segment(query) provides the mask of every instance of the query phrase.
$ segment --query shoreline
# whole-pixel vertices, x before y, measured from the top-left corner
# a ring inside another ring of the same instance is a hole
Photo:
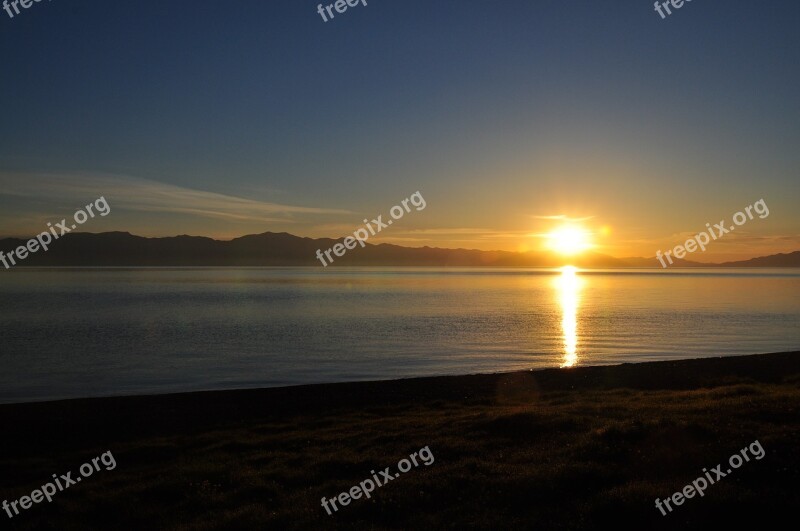
[[[585,365],[568,368],[554,366],[548,367],[485,373],[446,374],[382,379],[354,380],[349,381],[304,383],[257,387],[238,387],[219,389],[182,390],[171,392],[160,392],[94,396],[58,398],[12,402],[0,402],[0,410],[5,407],[14,406],[56,404],[66,402],[108,400],[151,399],[195,396],[207,393],[259,393],[274,390],[296,390],[301,393],[312,392],[313,388],[322,386],[377,385],[404,382],[411,386],[422,385],[428,380],[437,381],[441,379],[464,378],[489,378],[552,371],[556,372],[582,370],[594,370],[613,367],[636,367],[645,365],[662,364],[667,365],[684,362],[701,362],[705,360],[717,360],[733,358],[751,358],[767,356],[800,355],[800,351],[785,351],[762,354],[738,354],[697,358],[688,358],[603,364],[599,365]],[[552,381],[559,381],[556,376]]]

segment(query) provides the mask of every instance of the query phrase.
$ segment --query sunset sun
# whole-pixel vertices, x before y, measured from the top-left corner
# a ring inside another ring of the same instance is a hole
[[[584,251],[592,247],[589,232],[579,227],[569,226],[557,229],[548,234],[549,247],[554,251],[564,255],[573,255]]]

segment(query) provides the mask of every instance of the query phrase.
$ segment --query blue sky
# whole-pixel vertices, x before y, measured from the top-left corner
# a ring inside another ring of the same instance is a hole
[[[648,0],[587,1],[370,0],[324,23],[312,1],[140,1],[133,3],[55,0],[35,4],[12,19],[0,10],[0,102],[0,235],[26,235],[104,194],[115,213],[84,227],[88,231],[123,230],[150,236],[186,233],[226,238],[270,230],[309,236],[341,236],[419,190],[429,203],[425,211],[404,218],[382,241],[411,245],[514,249],[537,248],[537,235],[552,229],[550,216],[586,217],[590,226],[609,226],[612,236],[601,249],[614,255],[654,254],[655,248],[675,246],[683,233],[697,231],[764,197],[772,214],[706,255],[709,260],[800,249],[799,183],[800,105],[795,95],[800,79],[800,8],[796,2],[692,1],[663,21]]]

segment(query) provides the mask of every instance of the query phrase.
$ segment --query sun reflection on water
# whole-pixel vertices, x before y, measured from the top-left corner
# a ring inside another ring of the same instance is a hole
[[[572,367],[578,362],[578,344],[577,313],[579,301],[579,296],[582,280],[578,277],[576,268],[572,266],[564,266],[561,270],[561,274],[556,281],[562,313],[562,328],[564,347],[564,360],[561,367]]]

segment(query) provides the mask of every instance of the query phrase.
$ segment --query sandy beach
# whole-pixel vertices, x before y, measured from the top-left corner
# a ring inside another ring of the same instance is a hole
[[[15,500],[105,451],[113,452],[117,465],[112,471],[104,469],[37,505],[5,521],[14,529],[237,529],[241,528],[392,529],[589,529],[609,526],[664,529],[695,528],[762,521],[765,515],[791,514],[799,503],[800,352],[764,355],[480,375],[155,396],[90,399],[0,406],[0,420],[4,428],[0,499]],[[663,516],[653,500],[666,498],[756,440],[764,449],[763,459],[753,459]],[[370,498],[351,499],[329,516],[320,501],[348,490],[426,446],[434,462],[413,467],[373,492]]]

